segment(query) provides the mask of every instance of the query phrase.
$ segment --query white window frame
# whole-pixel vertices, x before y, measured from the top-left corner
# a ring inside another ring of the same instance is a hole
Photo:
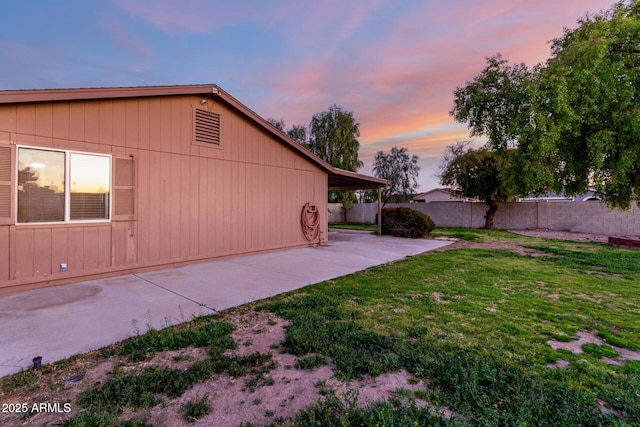
[[[47,225],[66,224],[105,223],[111,223],[113,216],[113,158],[112,154],[89,152],[48,147],[22,145],[17,145],[15,159],[15,175],[16,180],[14,197],[15,203],[15,222],[17,226]],[[18,222],[18,208],[19,210],[18,195],[18,180],[19,168],[20,148],[49,151],[64,153],[65,164],[64,166],[65,170],[64,197],[65,204],[64,221],[31,222]],[[71,188],[70,176],[71,172],[71,154],[79,154],[104,157],[109,159],[109,218],[103,219],[80,219],[74,220],[70,218],[70,212],[71,204],[70,200]]]

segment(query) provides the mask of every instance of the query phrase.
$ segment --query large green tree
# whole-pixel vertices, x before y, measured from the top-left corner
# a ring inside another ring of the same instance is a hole
[[[492,228],[495,214],[498,208],[498,203],[509,201],[515,196],[508,187],[502,174],[509,152],[504,156],[499,156],[487,146],[477,149],[470,148],[467,143],[458,143],[447,147],[440,169],[440,183],[462,193],[463,196],[470,198],[477,198],[486,203],[489,207],[485,214],[485,223],[484,228],[488,229]]]
[[[332,105],[328,111],[314,114],[309,127],[309,147],[312,152],[333,166],[350,171],[358,171],[356,170],[364,165],[358,158],[359,143],[358,138],[360,134],[359,125],[356,121],[352,112],[346,111],[341,107],[337,105]]]
[[[457,121],[467,123],[473,136],[485,136],[495,155],[504,156],[509,148],[515,147],[502,173],[503,181],[515,192],[523,194],[551,189],[573,195],[585,192],[594,185],[600,197],[612,207],[629,208],[632,201],[640,199],[640,11],[640,0],[620,1],[610,9],[581,19],[577,28],[565,30],[563,36],[552,41],[552,55],[545,63],[529,69],[523,64],[511,65],[499,55],[488,59],[487,67],[471,81],[454,91],[454,107],[451,113]]]
[[[590,185],[594,185],[602,199],[613,207],[629,208],[632,200],[638,200],[640,194],[640,0],[618,2],[609,10],[581,19],[577,28],[565,31],[563,36],[552,41],[552,56],[540,70],[536,100],[535,137],[522,145],[522,149],[534,152],[552,152],[557,156],[555,188],[563,187],[569,195],[584,192]]]
[[[375,156],[373,164],[373,172],[374,176],[390,181],[389,185],[383,189],[382,193],[383,199],[383,207],[393,197],[401,199],[413,193],[418,187],[418,177],[420,169],[418,165],[419,156],[415,155],[409,155],[407,148],[402,148],[392,147],[389,153],[378,151]]]
[[[516,146],[526,128],[532,107],[533,84],[535,72],[527,67],[524,63],[512,65],[498,53],[496,56],[486,58],[487,66],[471,81],[467,82],[465,86],[456,88],[454,92],[454,106],[450,113],[457,122],[467,123],[471,136],[484,136],[488,138],[489,147],[498,152],[504,153],[508,149]]]
[[[530,147],[524,143],[533,139],[534,129],[530,123],[536,112],[534,103],[536,91],[537,79],[540,67],[529,68],[523,63],[512,65],[499,54],[486,58],[487,64],[483,70],[464,86],[456,88],[454,92],[454,106],[450,113],[457,122],[467,123],[471,136],[487,137],[487,148],[493,152],[494,157],[501,157],[504,161],[509,152],[509,162],[503,162],[500,178],[504,186],[509,188],[509,193],[518,194],[538,193],[549,187],[554,178],[554,162],[558,162],[549,153],[524,149],[513,151],[517,147]]]

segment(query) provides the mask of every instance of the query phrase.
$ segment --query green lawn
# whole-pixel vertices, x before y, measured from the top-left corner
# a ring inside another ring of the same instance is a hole
[[[299,358],[295,368],[310,369],[329,363],[338,379],[347,380],[404,369],[428,385],[417,392],[400,391],[404,398],[356,407],[353,395],[340,398],[330,393],[294,418],[297,426],[519,426],[640,426],[640,361],[627,361],[615,366],[602,358],[616,358],[616,347],[638,352],[640,348],[640,251],[625,250],[601,244],[535,239],[497,231],[450,229],[437,229],[431,234],[493,245],[494,249],[468,248],[431,253],[380,266],[259,302],[255,310],[270,311],[290,321],[282,347]],[[241,357],[229,356],[224,352],[237,346],[230,337],[232,328],[223,315],[200,318],[188,325],[153,332],[100,351],[100,358],[120,357],[109,380],[80,395],[74,404],[87,409],[66,425],[94,425],[114,421],[124,408],[149,408],[223,372],[235,378],[248,375],[247,388],[265,384],[274,365],[270,354],[257,353]],[[208,348],[208,357],[180,370],[147,365],[155,353],[192,345]],[[607,342],[603,345],[585,344],[580,355],[566,350],[553,350],[548,340],[571,342],[579,331],[591,331]],[[27,372],[2,380],[2,390],[19,394],[38,389],[43,377]],[[211,410],[200,397],[184,404],[185,418],[197,418]],[[495,248],[503,244],[506,249],[518,245],[535,252],[535,257]],[[435,408],[446,408],[454,416],[446,418],[418,404],[427,401]],[[45,372],[59,370],[78,360],[46,366]],[[117,369],[120,364],[130,366],[141,361],[145,369]],[[551,368],[561,360],[567,367]]]
[[[300,356],[315,353],[333,357],[337,376],[350,378],[405,368],[431,385],[418,396],[460,414],[459,422],[471,425],[640,425],[640,361],[630,361],[618,367],[598,358],[613,353],[610,345],[634,350],[640,349],[640,252],[619,249],[600,244],[541,240],[497,232],[474,230],[437,230],[434,235],[448,235],[474,241],[517,243],[548,255],[539,257],[524,256],[502,250],[462,249],[419,256],[305,288],[268,303],[265,307],[292,321],[285,344],[289,351]],[[571,341],[578,331],[595,331],[608,345],[585,344],[582,355],[566,350],[553,350],[546,342],[550,339]],[[568,367],[553,369],[546,366],[561,359],[568,362]],[[610,412],[604,414],[597,409],[597,401]]]

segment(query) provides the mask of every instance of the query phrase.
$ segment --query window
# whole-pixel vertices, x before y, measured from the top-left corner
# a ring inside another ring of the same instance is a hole
[[[18,147],[18,177],[17,210],[19,223],[57,222],[96,220],[110,220],[111,156],[66,151]]]

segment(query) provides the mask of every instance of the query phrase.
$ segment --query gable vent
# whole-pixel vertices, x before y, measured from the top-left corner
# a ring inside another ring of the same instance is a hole
[[[220,114],[210,112],[205,110],[195,109],[195,138],[196,142],[211,144],[220,145]]]

